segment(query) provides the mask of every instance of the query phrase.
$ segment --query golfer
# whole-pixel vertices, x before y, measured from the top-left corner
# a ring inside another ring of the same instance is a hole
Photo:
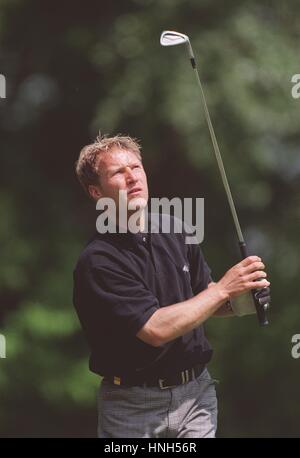
[[[95,203],[104,199],[115,204],[115,219],[117,230],[104,233],[98,230],[82,251],[74,271],[74,304],[91,351],[90,370],[103,377],[98,394],[98,438],[192,438],[215,437],[217,426],[217,401],[214,383],[206,367],[212,356],[212,349],[204,334],[203,323],[211,316],[256,313],[249,297],[249,304],[239,304],[238,300],[252,289],[261,287],[260,298],[262,302],[269,302],[269,290],[263,263],[258,256],[250,256],[228,270],[218,282],[212,282],[211,272],[197,243],[186,243],[185,234],[176,232],[172,223],[169,233],[162,231],[163,220],[167,219],[174,223],[173,218],[166,216],[160,218],[145,211],[148,198],[147,177],[142,164],[140,146],[136,140],[125,136],[118,135],[114,137],[98,137],[96,141],[82,149],[76,165],[77,176],[86,193]],[[120,223],[120,193],[128,208],[126,224],[133,215],[133,206],[140,209],[134,231]],[[151,231],[145,231],[146,216],[151,224]]]

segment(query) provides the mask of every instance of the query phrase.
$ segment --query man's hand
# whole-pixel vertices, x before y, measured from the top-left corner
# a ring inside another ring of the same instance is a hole
[[[270,282],[266,280],[267,275],[265,271],[263,270],[265,267],[260,258],[256,256],[249,256],[228,270],[215,286],[229,299],[236,297],[251,290],[267,288],[268,292],[263,294],[261,290],[258,294],[262,304],[268,302],[266,298],[268,298]]]

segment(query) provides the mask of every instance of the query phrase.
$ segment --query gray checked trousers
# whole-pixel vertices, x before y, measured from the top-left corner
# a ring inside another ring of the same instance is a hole
[[[99,438],[214,438],[217,427],[217,400],[214,382],[206,368],[197,378],[185,384],[179,385],[173,388],[160,389],[159,387],[128,387],[115,385],[109,381],[103,380],[98,392],[98,429],[97,434]]]

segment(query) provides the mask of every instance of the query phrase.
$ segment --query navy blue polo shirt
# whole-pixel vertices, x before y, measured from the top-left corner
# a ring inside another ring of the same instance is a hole
[[[162,378],[192,367],[199,363],[206,363],[211,359],[212,350],[205,336],[202,325],[184,335],[158,347],[153,346],[144,342],[135,335],[159,308],[187,300],[205,289],[211,280],[210,271],[198,244],[186,244],[184,233],[175,233],[173,228],[170,233],[156,233],[96,234],[88,243],[81,254],[74,271],[74,304],[91,350],[90,370],[103,376],[137,377],[142,380],[155,377]],[[155,224],[159,225],[158,219],[151,215],[152,231]]]

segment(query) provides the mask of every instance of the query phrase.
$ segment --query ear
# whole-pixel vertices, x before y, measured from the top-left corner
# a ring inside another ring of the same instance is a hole
[[[89,185],[88,188],[89,194],[93,200],[98,201],[98,199],[102,197],[102,193],[100,187],[95,185]]]

